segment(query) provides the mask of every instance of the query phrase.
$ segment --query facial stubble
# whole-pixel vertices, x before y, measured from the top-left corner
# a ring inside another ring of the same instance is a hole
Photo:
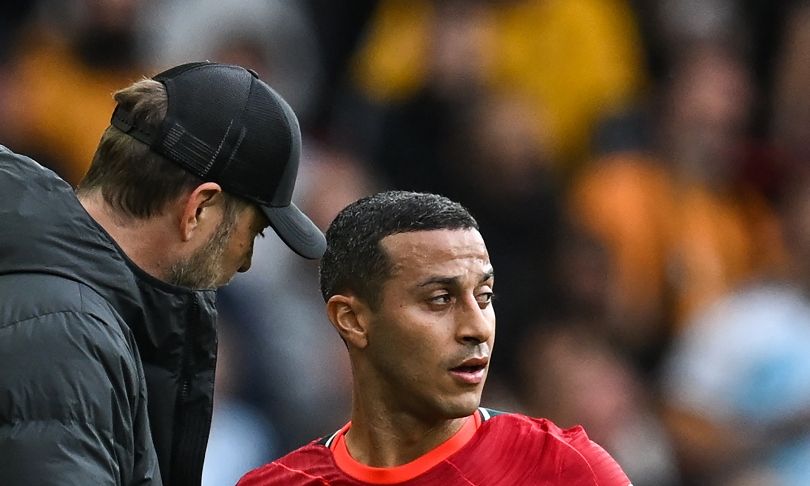
[[[224,285],[228,281],[222,282],[223,272],[222,266],[224,253],[230,239],[236,221],[235,217],[223,222],[209,241],[187,258],[179,261],[172,265],[169,272],[169,283],[180,286],[198,289],[209,289]]]

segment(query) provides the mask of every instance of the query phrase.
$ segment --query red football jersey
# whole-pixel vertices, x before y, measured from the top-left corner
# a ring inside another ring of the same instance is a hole
[[[581,426],[563,430],[547,420],[531,418],[520,414],[499,413],[481,407],[455,435],[428,453],[404,465],[388,468],[375,468],[358,463],[349,454],[343,438],[351,423],[326,439],[313,442],[245,475],[237,486],[301,485],[338,486],[381,485],[403,484],[425,486],[517,486],[521,485],[610,486],[630,486],[630,480],[608,453],[589,439]]]

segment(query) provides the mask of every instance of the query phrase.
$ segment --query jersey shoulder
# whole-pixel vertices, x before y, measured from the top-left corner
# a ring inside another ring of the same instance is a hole
[[[570,428],[562,428],[549,419],[531,417],[517,413],[491,411],[492,415],[491,419],[486,421],[487,433],[498,435],[515,434],[529,438],[541,438],[551,440],[577,448],[591,443],[583,427],[578,425]]]
[[[237,486],[288,486],[292,485],[301,486],[316,485],[321,486],[326,482],[340,474],[329,450],[317,441],[312,442],[289,453],[282,457],[249,472],[240,479]]]
[[[504,457],[523,457],[548,470],[568,471],[571,477],[576,477],[579,481],[585,476],[591,476],[596,484],[603,486],[629,486],[630,481],[619,465],[604,449],[590,439],[582,426],[563,428],[544,418],[535,418],[515,413],[499,413],[482,424],[480,446],[492,450],[499,450]]]

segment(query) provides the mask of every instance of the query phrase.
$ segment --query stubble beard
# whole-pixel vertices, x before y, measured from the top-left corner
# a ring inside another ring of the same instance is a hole
[[[223,282],[224,272],[222,265],[222,257],[230,239],[235,219],[227,221],[220,225],[213,237],[202,247],[187,258],[175,263],[170,267],[168,281],[174,285],[196,289],[212,289],[226,284],[229,279]]]

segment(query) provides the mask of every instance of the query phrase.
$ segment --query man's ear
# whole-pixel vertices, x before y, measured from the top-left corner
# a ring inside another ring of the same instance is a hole
[[[181,204],[180,225],[180,231],[183,241],[189,241],[197,230],[205,223],[214,223],[219,221],[214,219],[214,214],[213,209],[217,206],[222,205],[224,194],[219,184],[212,182],[205,182],[196,187],[185,199]]]
[[[357,297],[353,295],[347,295],[337,294],[329,298],[326,304],[327,315],[332,324],[343,339],[350,346],[361,349],[365,348],[368,343],[368,324],[370,320],[371,312],[367,304]]]

